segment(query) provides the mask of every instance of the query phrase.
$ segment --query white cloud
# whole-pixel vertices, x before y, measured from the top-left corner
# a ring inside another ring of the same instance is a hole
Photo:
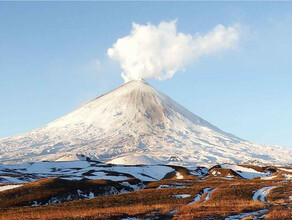
[[[199,57],[216,53],[225,50],[234,49],[239,39],[239,35],[238,26],[234,26],[226,27],[219,24],[211,31],[205,35],[199,34],[191,35],[177,32],[176,25],[176,20],[168,22],[162,22],[156,26],[149,23],[146,25],[132,24],[132,31],[128,36],[118,39],[116,43],[107,51],[109,57],[115,60],[119,61],[120,65],[123,70],[122,76],[126,82],[134,79],[151,78],[162,80],[170,78],[179,70],[183,70],[188,63],[196,61]]]

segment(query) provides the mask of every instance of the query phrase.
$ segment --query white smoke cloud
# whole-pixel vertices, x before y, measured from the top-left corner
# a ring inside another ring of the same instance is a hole
[[[125,82],[135,79],[139,79],[152,78],[160,80],[171,78],[178,70],[183,70],[188,63],[195,61],[200,57],[206,55],[210,55],[223,50],[234,49],[239,39],[239,31],[237,26],[223,27],[225,26],[219,24],[215,28],[205,35],[199,34],[191,35],[177,32],[176,25],[176,20],[168,22],[162,22],[156,26],[149,23],[146,25],[132,24],[132,31],[128,36],[118,39],[116,43],[106,51],[109,57],[120,62],[120,65],[123,70],[122,76]]]

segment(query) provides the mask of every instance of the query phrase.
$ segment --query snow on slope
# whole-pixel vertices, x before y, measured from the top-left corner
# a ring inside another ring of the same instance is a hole
[[[169,173],[174,171],[174,169],[170,167],[162,165],[144,166],[134,166],[112,165],[105,164],[85,161],[68,161],[64,162],[43,162],[27,163],[12,165],[3,165],[0,169],[0,182],[7,183],[20,183],[33,181],[33,180],[51,177],[59,177],[64,179],[75,180],[79,180],[84,178],[91,179],[105,179],[114,181],[125,180],[134,177],[142,181],[154,181],[162,179],[165,175]]]
[[[5,185],[1,186],[0,184],[0,192],[3,191],[10,190],[8,189],[12,189],[23,186],[20,184],[18,185]]]
[[[46,160],[66,159],[67,152],[73,154],[84,154],[89,157],[99,158],[102,162],[122,157],[142,155],[164,161],[173,156],[179,156],[184,163],[195,163],[199,164],[216,163],[251,163],[284,164],[291,163],[292,150],[282,147],[255,144],[241,139],[222,131],[186,109],[142,80],[130,82],[110,92],[95,99],[72,112],[50,123],[43,127],[18,136],[5,138],[0,140],[0,163],[16,163]]]
[[[153,158],[148,157],[144,155],[140,155],[142,156],[127,156],[121,157],[108,161],[107,163],[113,164],[126,165],[154,165],[161,164],[161,161],[153,159]]]
[[[259,172],[251,168],[244,167],[236,165],[227,164],[223,164],[219,166],[224,169],[231,169],[241,176],[246,179],[252,179],[256,177],[260,177],[262,178],[267,177],[273,174],[270,173],[260,172]]]

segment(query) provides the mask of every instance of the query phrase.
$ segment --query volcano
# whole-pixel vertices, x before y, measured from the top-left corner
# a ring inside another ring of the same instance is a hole
[[[91,101],[68,114],[38,129],[17,136],[0,139],[0,163],[16,163],[49,160],[73,160],[77,155],[101,161],[130,161],[133,157],[137,161],[141,157],[145,161],[164,163],[203,164],[210,163],[247,163],[270,164],[291,164],[292,150],[282,147],[257,144],[242,139],[221,130],[188,110],[151,86],[145,80],[135,80],[125,84],[118,88]]]

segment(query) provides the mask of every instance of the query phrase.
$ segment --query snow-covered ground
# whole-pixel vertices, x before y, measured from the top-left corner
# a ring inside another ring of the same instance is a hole
[[[211,189],[206,192],[207,194],[205,198],[205,202],[209,200],[211,195],[211,193],[212,193],[218,189],[216,188],[212,189]]]
[[[194,198],[195,199],[188,204],[192,204],[200,201],[202,196],[204,192],[201,193],[201,192]]]
[[[112,160],[105,162],[107,163],[121,165],[155,165],[162,164],[162,162],[158,160],[156,160],[147,156],[143,155],[139,155],[135,156],[125,156],[116,158]]]
[[[284,174],[282,175],[286,178],[284,179],[292,180],[292,174]]]
[[[173,195],[174,198],[181,198],[182,199],[187,198],[191,196],[190,194],[180,194],[176,195]]]
[[[200,191],[194,199],[194,200],[189,203],[190,204],[191,204],[201,201],[201,196],[202,198],[203,194],[206,194],[205,198],[203,202],[205,202],[209,200],[212,192],[214,192],[214,191],[218,189],[216,188],[212,189],[208,187],[209,188],[204,188],[204,189]]]
[[[184,188],[188,186],[184,184],[174,183],[172,184],[165,184],[161,185],[158,187],[159,189],[162,188]]]
[[[253,196],[253,200],[256,201],[261,201],[265,203],[267,202],[266,199],[267,196],[272,189],[277,188],[277,186],[271,186],[267,187],[264,187],[256,191]]]
[[[241,176],[246,179],[252,179],[256,177],[266,177],[272,175],[272,173],[259,172],[251,168],[248,168],[237,165],[227,164],[223,164],[222,163],[221,168],[226,169],[231,169],[237,173]]]
[[[134,177],[143,181],[153,181],[162,179],[166,174],[174,171],[174,169],[168,166],[158,165],[141,165],[137,166],[111,165],[85,161],[68,161],[66,162],[44,162],[28,163],[17,165],[2,165],[0,168],[0,179],[4,183],[15,183],[28,182],[37,179],[49,177],[60,177],[64,179],[79,180],[84,178],[91,179],[102,179],[113,180],[113,181],[129,179],[129,178]],[[9,176],[12,174],[15,176],[13,177]],[[13,174],[18,174],[16,176]]]
[[[277,177],[278,176],[269,176],[265,177],[261,177],[262,180],[271,180]]]
[[[292,174],[292,167],[291,169],[285,168],[277,168],[280,170],[287,172],[291,172]]]
[[[22,184],[18,185],[5,185],[1,186],[0,184],[0,192],[3,191],[5,191],[11,189],[17,188],[22,186]]]
[[[184,179],[183,175],[179,172],[176,172],[176,179]]]
[[[6,164],[50,160],[67,161],[76,159],[75,154],[84,154],[90,158],[96,158],[104,162],[109,160],[113,163],[137,163],[132,156],[139,156],[144,155],[148,157],[143,163],[152,164],[153,160],[165,163],[178,163],[186,165],[195,165],[223,163],[249,163],[272,164],[291,164],[292,150],[287,148],[276,146],[261,145],[244,140],[228,133],[224,132],[203,119],[192,113],[162,93],[156,90],[143,80],[129,82],[118,88],[89,102],[70,113],[36,130],[13,137],[4,138],[0,140],[0,163]],[[170,161],[169,159],[179,157],[179,161]]]
[[[230,216],[224,219],[227,220],[237,220],[245,218],[249,216],[257,216],[257,217],[251,219],[260,219],[264,218],[265,214],[270,210],[267,209],[263,209],[261,210],[250,212],[246,212],[235,215]]]

